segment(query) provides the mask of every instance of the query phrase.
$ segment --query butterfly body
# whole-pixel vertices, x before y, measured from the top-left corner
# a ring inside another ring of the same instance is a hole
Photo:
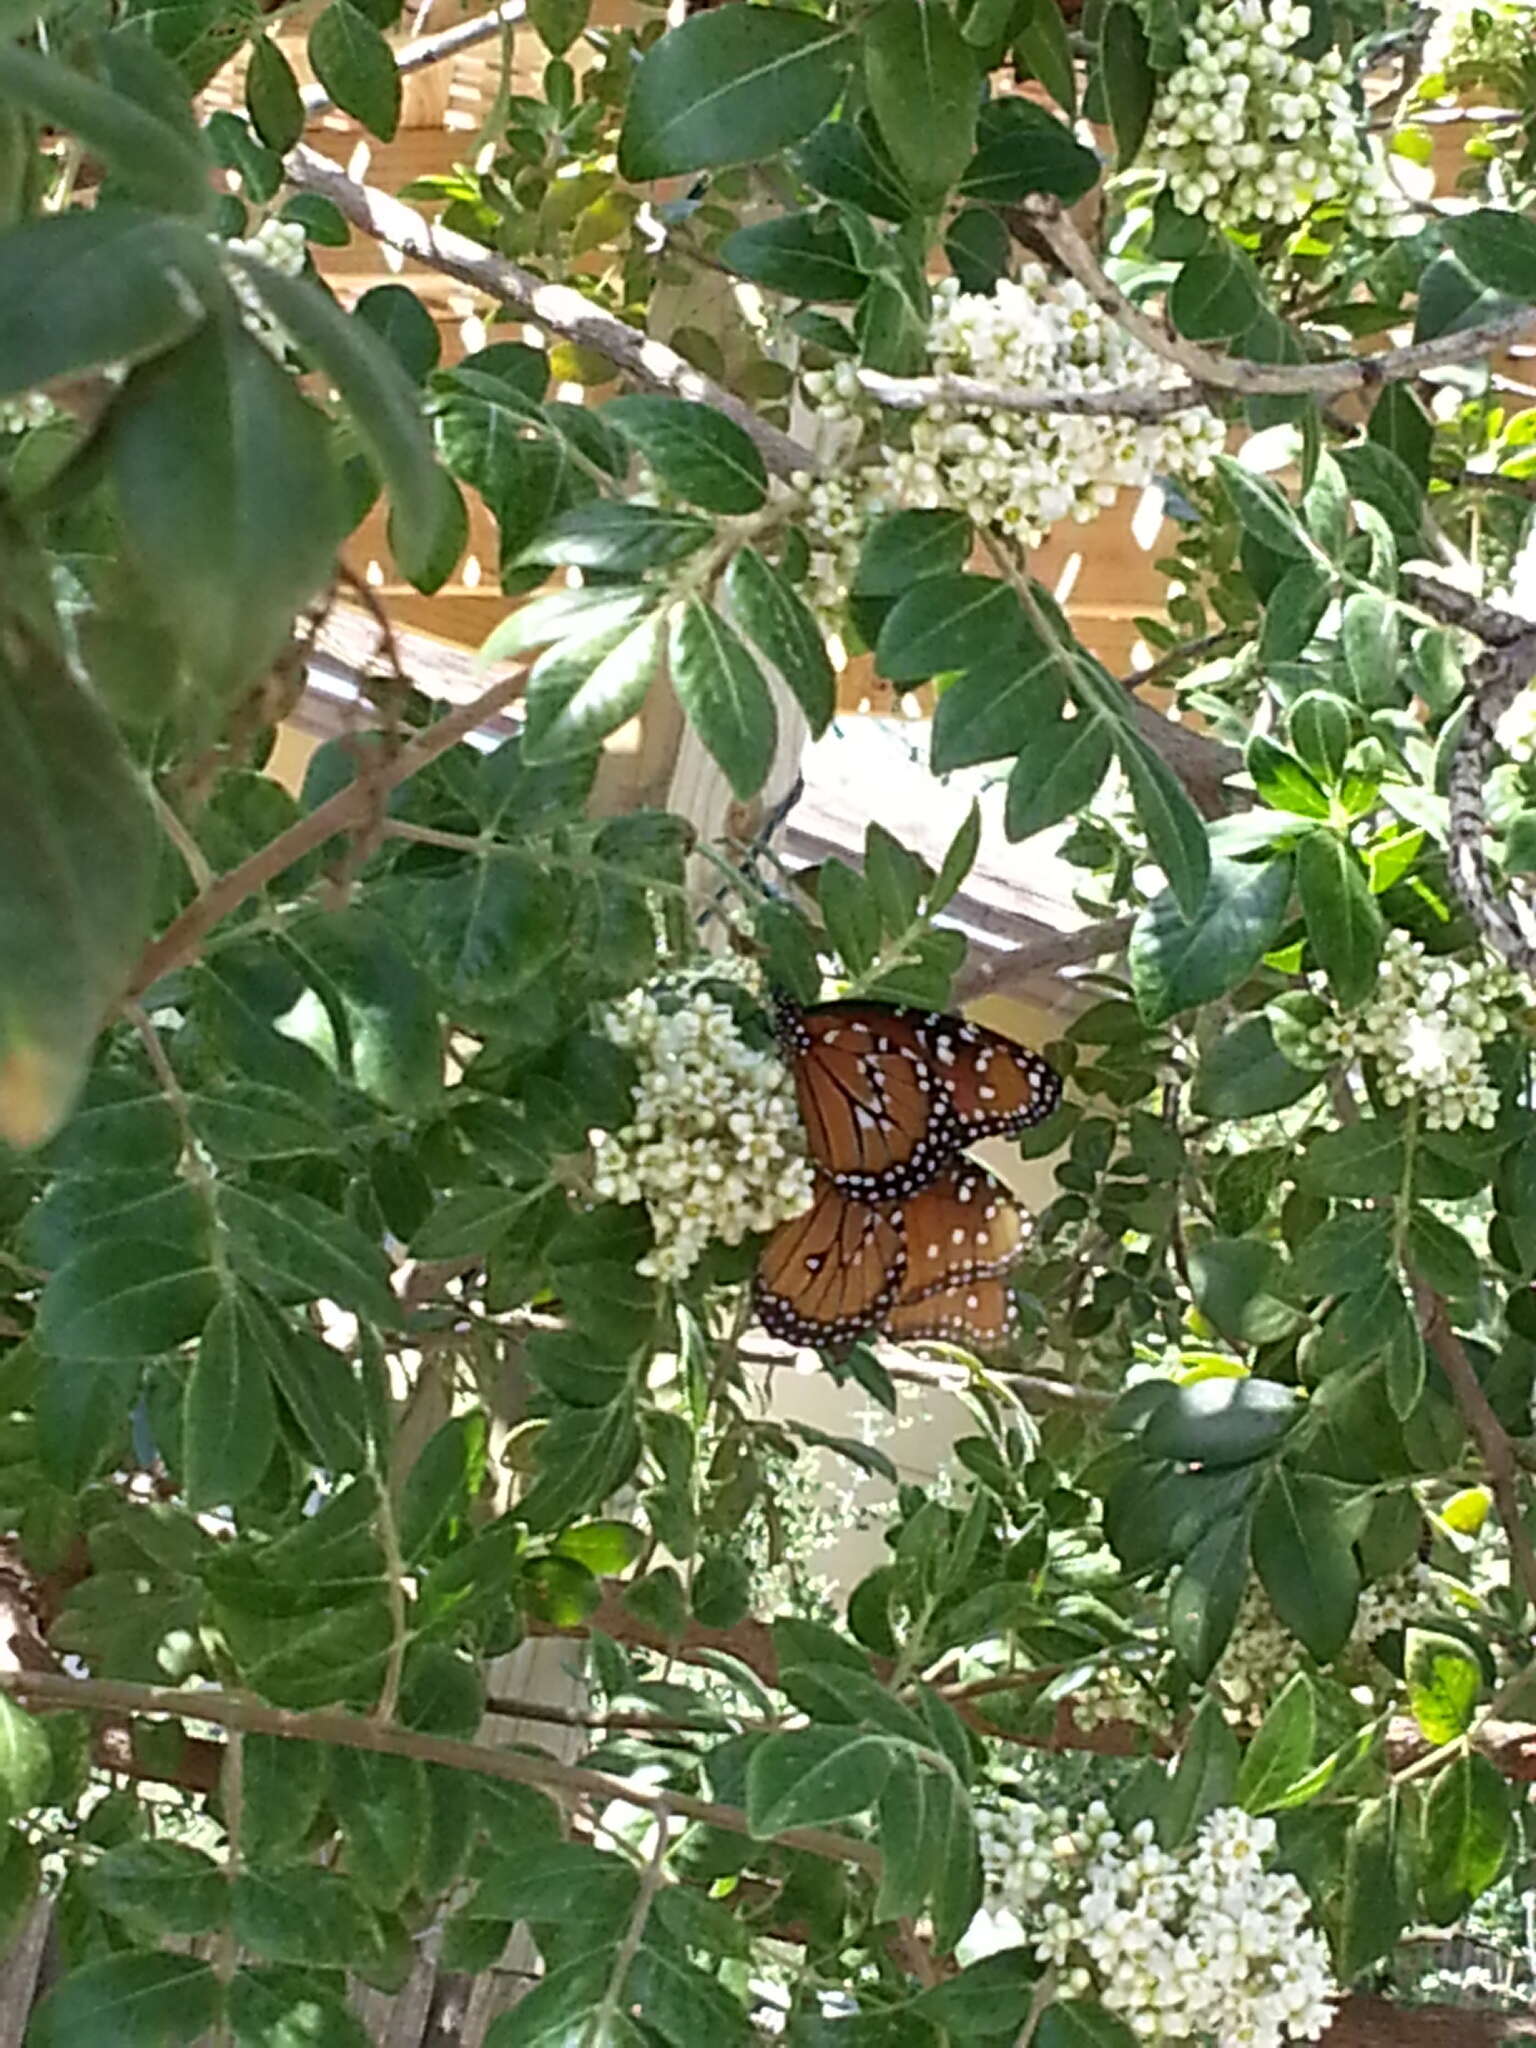
[[[990,1347],[1013,1327],[1014,1303],[1002,1276],[1024,1246],[1026,1219],[1004,1186],[964,1153],[982,1137],[1014,1133],[1046,1118],[1061,1099],[1061,1080],[1039,1056],[961,1018],[874,1003],[844,1002],[805,1008],[781,997],[776,1004],[777,1033],[791,1068],[817,1179],[811,1207],[772,1234],[755,1283],[758,1311],[766,1329],[787,1341],[838,1350],[881,1328],[902,1341],[936,1337]]]

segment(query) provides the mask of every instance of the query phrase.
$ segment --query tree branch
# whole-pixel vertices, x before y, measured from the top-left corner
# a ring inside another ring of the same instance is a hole
[[[1450,1318],[1445,1299],[1416,1277],[1412,1284],[1426,1340],[1446,1377],[1483,1462],[1510,1548],[1513,1575],[1523,1591],[1526,1603],[1536,1610],[1536,1551],[1519,1500],[1519,1472],[1511,1440],[1492,1406]]]
[[[1082,964],[1120,951],[1127,942],[1134,920],[1129,915],[1094,924],[1073,932],[1058,932],[1045,927],[1007,952],[975,964],[960,975],[953,986],[956,1001],[967,1003],[1068,966]]]
[[[1217,354],[1173,334],[1141,310],[1107,276],[1097,256],[1058,199],[1042,196],[1025,200],[1017,211],[1049,247],[1056,259],[1111,319],[1155,354],[1185,370],[1197,389],[1183,394],[1183,407],[1221,391],[1242,396],[1307,394],[1325,398],[1414,378],[1429,370],[1477,360],[1536,324],[1536,313],[1528,306],[1513,308],[1470,327],[1420,343],[1314,364],[1272,365]]]
[[[491,40],[524,19],[527,10],[525,0],[504,0],[504,4],[488,12],[401,45],[394,52],[397,70],[405,74],[427,68],[464,50]],[[334,105],[333,97],[321,84],[310,84],[303,88],[301,96],[305,113],[311,115],[325,111]]]
[[[330,159],[301,143],[285,158],[285,174],[291,186],[327,197],[349,221],[385,244],[435,270],[477,288],[553,332],[599,352],[643,386],[707,404],[731,418],[756,444],[769,470],[782,477],[819,467],[815,453],[760,418],[750,404],[700,371],[671,348],[597,306],[570,286],[551,283],[462,235],[430,223],[421,213],[377,188],[354,181]]]
[[[378,806],[382,794],[419,772],[522,693],[526,672],[519,668],[468,704],[456,707],[404,746],[369,779],[358,778],[218,880],[184,909],[146,950],[134,972],[128,992],[130,1000],[141,996],[156,980],[195,957],[203,940],[236,907],[334,835],[367,818]]]
[[[744,1811],[678,1792],[653,1790],[629,1779],[542,1756],[403,1729],[342,1711],[296,1712],[273,1707],[256,1699],[212,1689],[187,1690],[25,1671],[0,1672],[0,1690],[42,1709],[90,1711],[216,1723],[228,1728],[399,1756],[544,1789],[552,1788],[585,1800],[621,1801],[660,1813],[672,1813],[745,1836],[751,1833]],[[823,1858],[878,1872],[881,1859],[873,1844],[817,1828],[800,1828],[772,1837],[775,1842]]]

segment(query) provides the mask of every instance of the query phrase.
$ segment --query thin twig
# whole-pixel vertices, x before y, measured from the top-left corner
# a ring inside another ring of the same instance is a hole
[[[231,1887],[239,1877],[242,1867],[241,1844],[244,1797],[244,1733],[238,1729],[232,1729],[224,1749],[220,1779],[220,1790],[226,1840],[225,1877]],[[221,1935],[217,1955],[217,1975],[224,1984],[233,1983],[240,1951],[232,1926]],[[219,2038],[221,2045],[227,2038],[227,2021],[222,2021]]]
[[[163,1716],[413,1759],[600,1802],[620,1801],[654,1811],[666,1810],[746,1837],[752,1833],[743,1810],[673,1791],[658,1792],[629,1779],[545,1757],[394,1727],[345,1711],[296,1712],[269,1706],[259,1700],[214,1689],[185,1690],[27,1671],[0,1671],[0,1691],[47,1709],[95,1711],[134,1716]],[[775,1842],[832,1861],[850,1863],[875,1873],[880,1869],[879,1851],[870,1843],[818,1828],[797,1828],[772,1837]]]
[[[378,792],[354,781],[217,881],[187,907],[147,949],[133,975],[129,993],[136,998],[165,974],[195,958],[204,938],[238,906],[332,836],[365,817]],[[522,694],[526,672],[520,669],[494,684],[471,703],[453,709],[399,751],[382,779],[391,787],[401,784],[479,728],[488,719]]]
[[[152,782],[149,787],[151,800],[162,829],[184,863],[198,892],[206,890],[213,882],[213,871],[202,849],[175,808],[158,788]]]
[[[1055,1971],[1048,1968],[1036,1983],[1032,1993],[1030,2006],[1022,2028],[1015,2044],[1015,2048],[1030,2048],[1044,2014],[1056,1999],[1058,1987]]]
[[[664,1799],[655,1808],[656,1839],[653,1851],[641,1876],[634,1907],[615,1956],[599,2007],[590,2017],[583,2035],[583,2048],[603,2048],[609,2037],[609,2030],[618,2015],[628,1974],[639,1950],[654,1901],[663,1886],[666,1855],[669,1848],[669,1810]]]
[[[1414,1278],[1414,1292],[1425,1336],[1451,1387],[1458,1406],[1479,1451],[1510,1548],[1513,1573],[1520,1583],[1527,1604],[1536,1610],[1536,1549],[1520,1505],[1518,1468],[1510,1438],[1493,1407],[1461,1341],[1453,1327],[1445,1300],[1422,1280]]]
[[[353,180],[332,160],[301,143],[285,159],[285,174],[291,186],[327,197],[347,219],[386,245],[435,270],[481,290],[554,333],[600,352],[641,385],[701,402],[727,415],[754,440],[768,468],[782,477],[819,467],[816,454],[759,417],[748,403],[695,368],[673,349],[597,306],[570,286],[548,282],[455,231],[432,224],[419,212],[381,190]]]
[[[1518,306],[1471,326],[1421,343],[1316,364],[1272,365],[1216,354],[1169,331],[1134,304],[1107,276],[1098,258],[1058,199],[1036,196],[1023,201],[1019,211],[1050,248],[1061,265],[1117,324],[1156,354],[1184,370],[1195,387],[1241,395],[1311,395],[1325,398],[1417,377],[1432,369],[1476,361],[1517,337],[1536,321],[1530,306]]]
[[[1120,952],[1127,943],[1134,920],[1125,915],[1070,932],[1059,932],[1044,928],[1009,951],[991,959],[979,961],[959,976],[953,989],[956,1001],[970,1003],[985,995],[1073,965],[1078,965]]]

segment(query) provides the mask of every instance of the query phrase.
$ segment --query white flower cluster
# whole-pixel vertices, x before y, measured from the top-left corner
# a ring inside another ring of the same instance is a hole
[[[1504,964],[1484,954],[1469,960],[1426,955],[1422,947],[1399,931],[1388,935],[1375,991],[1355,1012],[1328,1018],[1314,1028],[1313,1038],[1323,1050],[1342,1058],[1368,1057],[1375,1061],[1381,1094],[1388,1104],[1418,1103],[1426,1129],[1490,1128],[1500,1105],[1482,1057],[1486,1043],[1512,1028],[1514,1008],[1521,999],[1520,983]]]
[[[931,406],[913,420],[908,447],[883,449],[879,460],[850,480],[804,481],[815,596],[824,611],[842,600],[863,527],[874,511],[894,508],[959,510],[976,523],[1035,547],[1060,519],[1086,522],[1114,503],[1121,489],[1143,489],[1160,474],[1205,475],[1223,446],[1226,430],[1211,412],[1199,408],[1140,425],[1124,418],[1006,413],[978,407]],[[1055,284],[1040,266],[1029,264],[1016,281],[1001,279],[992,295],[963,293],[953,277],[938,284],[927,344],[935,374],[1087,393],[1129,385],[1163,389],[1183,382],[1183,374],[1107,318],[1075,280]],[[867,403],[849,365],[805,377],[806,388],[827,420],[844,420]]]
[[[1311,31],[1311,8],[1294,0],[1202,0],[1185,47],[1185,62],[1168,77],[1157,102],[1142,159],[1161,172],[1179,210],[1229,228],[1252,228],[1257,222],[1297,227],[1317,206],[1346,207],[1353,220],[1368,222],[1395,210],[1397,203],[1382,161],[1367,148],[1360,115],[1343,83],[1343,61],[1333,50],[1310,62],[1294,49]]]
[[[1399,1680],[1372,1651],[1379,1639],[1398,1628],[1430,1625],[1454,1606],[1441,1580],[1429,1566],[1416,1558],[1399,1572],[1367,1586],[1361,1595],[1350,1637],[1330,1667],[1360,1705],[1380,1707],[1401,1690]],[[1292,1676],[1310,1665],[1302,1646],[1280,1623],[1257,1580],[1249,1583],[1216,1675],[1231,1723],[1252,1729],[1257,1726]]]
[[[807,601],[825,625],[834,626],[839,622],[868,526],[877,515],[895,508],[884,485],[884,471],[876,467],[848,476],[833,471],[816,478],[805,472],[794,479],[804,492],[805,501],[801,524],[811,550],[805,592]]]
[[[18,434],[63,416],[62,411],[46,393],[39,391],[26,393],[0,403],[0,433]]]
[[[260,261],[287,277],[298,277],[304,270],[308,242],[302,224],[269,217],[249,239],[232,238],[223,243],[224,250]],[[281,362],[289,345],[285,330],[273,319],[255,287],[238,268],[229,269],[230,285],[240,306],[243,323],[256,340]]]
[[[607,1036],[634,1055],[639,1069],[629,1124],[618,1132],[592,1131],[595,1158],[594,1191],[600,1199],[647,1204],[657,1243],[638,1270],[669,1282],[684,1279],[713,1238],[732,1244],[803,1211],[810,1202],[812,1178],[788,1069],[773,1055],[746,1042],[731,1008],[699,989],[692,994],[662,985],[632,992],[608,1014]]]
[[[1067,1996],[1092,1994],[1148,2042],[1207,2041],[1219,2048],[1279,2048],[1288,2040],[1318,2040],[1331,2025],[1336,1990],[1325,1944],[1310,1923],[1310,1902],[1295,1877],[1265,1868],[1276,1840],[1274,1823],[1228,1807],[1209,1814],[1192,1845],[1174,1854],[1158,1848],[1150,1820],[1122,1836],[1102,1801],[1091,1804],[1075,1829],[1065,1811],[1005,1800],[997,1812],[977,1817],[991,1904],[1012,1919],[1039,1959],[1057,1967]]]
[[[1421,58],[1423,87],[1433,90],[1443,84],[1471,83],[1498,72],[1516,72],[1536,42],[1536,0],[1440,0]]]

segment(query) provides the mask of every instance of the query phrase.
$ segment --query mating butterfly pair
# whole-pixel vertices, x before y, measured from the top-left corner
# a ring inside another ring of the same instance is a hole
[[[775,1012],[817,1174],[811,1208],[775,1230],[762,1256],[755,1287],[763,1327],[787,1341],[844,1350],[861,1335],[882,1329],[895,1339],[954,1338],[985,1349],[1001,1340],[1011,1327],[1014,1304],[1002,1276],[1019,1254],[1025,1234],[1024,1217],[1004,1186],[963,1152],[982,1137],[1015,1134],[1050,1115],[1061,1099],[1061,1080],[1042,1059],[1000,1035],[958,1018],[874,1003],[845,1002],[803,1008],[780,997]]]

